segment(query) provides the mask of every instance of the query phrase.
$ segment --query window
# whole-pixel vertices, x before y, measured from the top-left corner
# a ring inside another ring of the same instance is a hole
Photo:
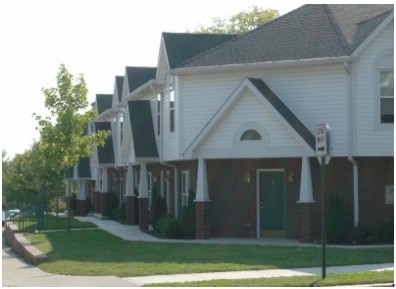
[[[173,86],[170,86],[169,91],[170,110],[170,132],[174,132],[175,128],[175,94]]]
[[[380,105],[381,123],[394,123],[394,71],[380,71]]]
[[[184,207],[188,205],[189,193],[191,188],[190,171],[182,171],[181,186],[182,205],[182,207]]]
[[[262,140],[262,135],[261,137],[260,133],[253,129],[248,129],[250,130],[247,130],[241,135],[240,140],[243,141],[260,140]]]
[[[157,135],[160,135],[161,131],[161,95],[159,92],[157,95]]]

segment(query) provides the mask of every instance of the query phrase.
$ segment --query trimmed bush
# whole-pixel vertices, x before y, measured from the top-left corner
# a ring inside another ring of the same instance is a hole
[[[327,216],[326,220],[327,224],[327,241],[332,244],[343,244],[348,243],[348,216],[347,203],[345,197],[341,195],[335,195],[330,198],[327,212]]]
[[[354,239],[358,244],[372,244],[376,243],[378,239],[376,231],[370,225],[364,224],[358,224],[358,226],[354,229],[353,233]]]
[[[160,218],[157,223],[155,227],[156,232],[160,234],[162,236],[166,238],[176,238],[180,237],[180,222],[172,216],[168,214],[166,214]]]
[[[157,189],[154,188],[152,192],[150,210],[151,223],[154,228],[155,228],[158,220],[166,214],[167,210],[166,202],[164,198],[158,193]]]
[[[378,242],[383,243],[394,243],[394,222],[392,221],[388,221],[390,222],[384,222],[379,225],[377,232]]]
[[[180,221],[181,225],[181,229],[184,237],[190,239],[194,239],[195,237],[195,205],[194,201],[195,197],[195,192],[191,191],[190,189],[188,201],[188,205],[183,208]]]
[[[126,217],[126,213],[125,212],[126,208],[126,204],[124,203],[121,204],[123,205],[120,205],[112,209],[110,213],[109,217],[111,220],[120,221],[124,222]]]

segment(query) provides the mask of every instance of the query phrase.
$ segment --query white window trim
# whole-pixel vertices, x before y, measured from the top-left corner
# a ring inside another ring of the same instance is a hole
[[[188,205],[188,201],[191,188],[191,172],[188,170],[184,170],[180,173],[182,174],[181,181],[181,195],[182,199],[181,202],[182,208]],[[183,186],[184,184],[184,188]]]

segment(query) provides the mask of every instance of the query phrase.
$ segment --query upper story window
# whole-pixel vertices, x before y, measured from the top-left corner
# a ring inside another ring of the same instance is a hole
[[[175,94],[174,87],[172,86],[170,86],[169,91],[169,92],[170,112],[169,110],[170,118],[170,132],[174,132],[175,128]]]
[[[249,129],[244,132],[243,133],[240,138],[241,141],[261,140],[262,140],[262,138],[261,134],[257,131],[253,129]]]
[[[380,70],[380,105],[381,123],[394,123],[394,72],[389,70]]]

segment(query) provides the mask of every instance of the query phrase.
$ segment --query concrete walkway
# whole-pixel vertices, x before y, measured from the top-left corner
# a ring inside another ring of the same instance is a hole
[[[164,283],[183,282],[202,281],[224,279],[239,279],[258,278],[281,277],[321,275],[321,268],[316,267],[314,268],[284,269],[264,270],[257,270],[229,272],[202,273],[188,274],[163,275],[140,277],[129,277],[124,279],[134,283],[139,286],[156,283]],[[331,267],[327,267],[326,270],[327,274],[338,273],[374,271],[393,270],[394,268],[393,264],[377,264],[373,265],[340,266]]]
[[[202,240],[163,239],[158,238],[141,231],[140,230],[138,225],[124,225],[111,220],[104,220],[91,216],[84,217],[75,217],[77,220],[85,222],[85,221],[94,223],[101,229],[106,231],[116,236],[128,241],[160,242],[173,243],[222,244],[256,245],[269,246],[273,245],[276,246],[286,246],[309,247],[315,247],[320,248],[321,244],[301,243],[297,240],[286,239],[282,238],[237,238],[213,238]],[[327,245],[327,247],[336,248],[358,249],[359,248],[392,248],[394,245],[366,245],[362,246],[356,245],[353,246],[349,245]]]

